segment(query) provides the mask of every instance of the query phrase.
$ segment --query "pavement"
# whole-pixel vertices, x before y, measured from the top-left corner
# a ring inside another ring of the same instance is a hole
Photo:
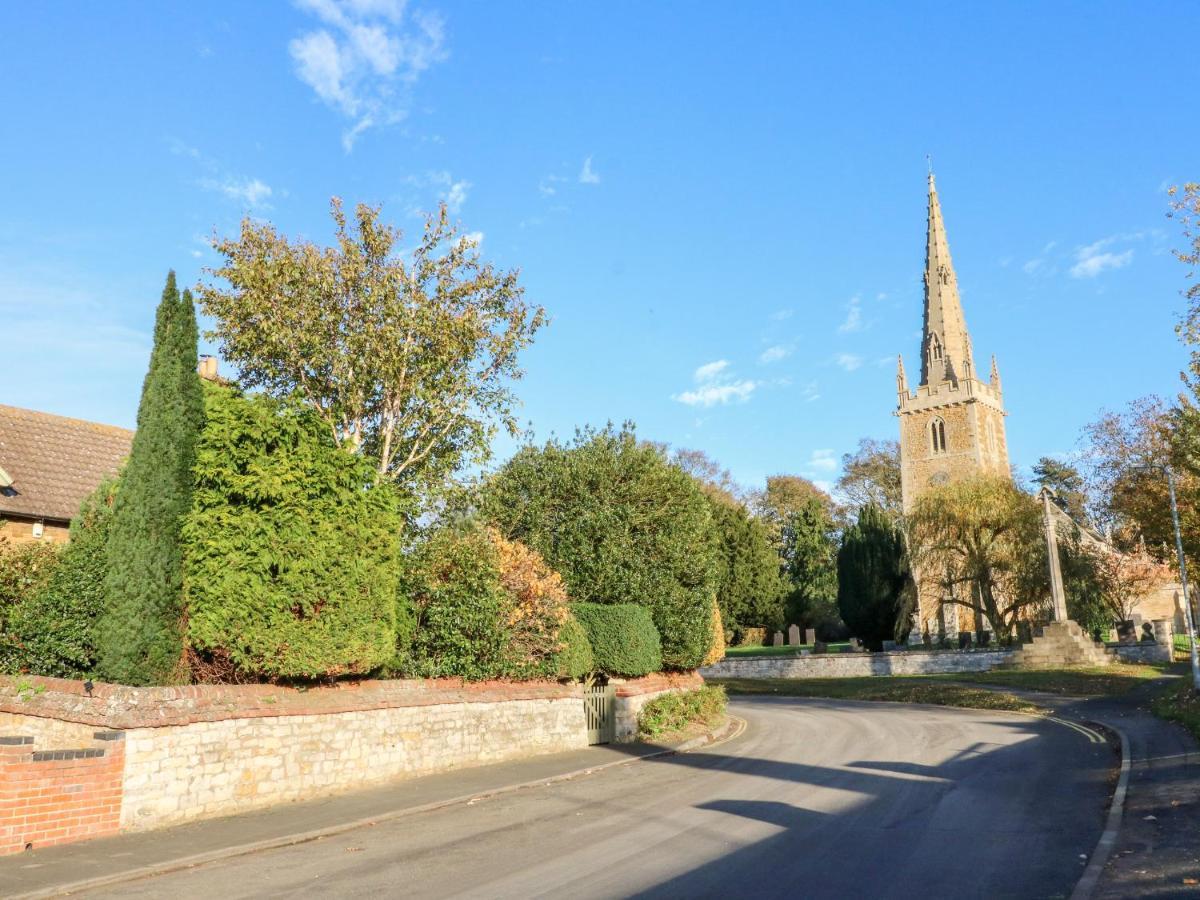
[[[86,891],[90,897],[370,897],[730,897],[1069,897],[1104,828],[1117,759],[1111,744],[1088,731],[1052,720],[996,712],[828,700],[764,697],[734,699],[730,712],[748,723],[741,736],[687,753],[663,754],[623,763],[654,748],[608,747],[405,782],[390,788],[140,835],[130,835],[0,860],[0,894],[18,895],[102,873],[146,871],[151,862],[220,847],[246,847],[273,835],[313,833],[325,822],[336,829],[325,836]],[[535,787],[494,793],[512,783],[534,783]],[[336,822],[377,822],[337,829]],[[582,768],[595,772],[554,780]]]

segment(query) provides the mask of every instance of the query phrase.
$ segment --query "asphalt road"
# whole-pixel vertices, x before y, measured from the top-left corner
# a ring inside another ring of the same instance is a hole
[[[750,725],[741,737],[703,751],[623,766],[582,777],[385,823],[324,840],[261,853],[89,894],[124,898],[375,897],[567,898],[831,897],[1068,897],[1101,833],[1116,762],[1112,748],[1060,723],[1001,713],[837,701],[765,698],[735,701],[730,709]]]

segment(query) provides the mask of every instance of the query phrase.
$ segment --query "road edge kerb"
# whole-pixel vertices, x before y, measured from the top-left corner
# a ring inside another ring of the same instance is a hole
[[[168,874],[223,860],[310,842],[371,826],[478,800],[504,795],[521,790],[560,782],[608,769],[686,752],[727,742],[741,735],[747,727],[746,720],[729,715],[722,727],[672,747],[551,776],[512,784],[485,791],[465,794],[308,831],[192,855],[124,871],[120,873],[60,884],[53,887],[12,895],[9,900],[34,900],[65,895]]]
[[[1123,730],[1109,723],[1090,722],[1090,724],[1115,732],[1120,739],[1121,757],[1120,773],[1104,829],[1078,883],[1070,896],[1070,900],[1088,900],[1094,895],[1105,866],[1110,858],[1120,832],[1132,766],[1130,744],[1127,736]]]

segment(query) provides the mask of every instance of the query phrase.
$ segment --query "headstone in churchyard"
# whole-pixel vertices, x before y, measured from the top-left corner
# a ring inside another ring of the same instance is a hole
[[[893,651],[897,649],[897,645],[896,641],[892,640],[884,640],[882,643],[882,647],[883,651],[888,652]]]
[[[800,629],[798,625],[793,624],[788,627],[787,637],[789,645],[796,646],[800,644]]]
[[[816,632],[814,628],[809,628],[805,630],[805,643],[811,646],[816,643]]]
[[[828,646],[826,642],[818,641],[814,641],[813,646],[813,653],[826,653],[828,649]]]
[[[1172,647],[1174,642],[1173,623],[1170,619],[1157,619],[1152,622],[1156,641],[1161,645],[1167,647]]]
[[[988,630],[985,630],[980,633],[980,647],[987,648],[990,644],[992,632]]]
[[[958,645],[960,650],[969,649],[972,643],[972,633],[968,631],[963,631],[958,633]]]
[[[922,636],[922,643],[925,649],[932,649],[933,641],[931,633],[928,627],[926,627]]]
[[[773,636],[772,645],[775,646],[780,646],[784,645],[784,636],[783,632],[779,631],[775,631]]]

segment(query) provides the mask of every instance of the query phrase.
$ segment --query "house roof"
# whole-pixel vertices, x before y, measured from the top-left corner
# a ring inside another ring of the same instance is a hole
[[[0,467],[12,482],[10,486],[0,488],[0,514],[63,520],[69,520],[76,514],[82,501],[108,476],[116,473],[130,450],[133,432],[127,429],[35,411],[0,405]]]

